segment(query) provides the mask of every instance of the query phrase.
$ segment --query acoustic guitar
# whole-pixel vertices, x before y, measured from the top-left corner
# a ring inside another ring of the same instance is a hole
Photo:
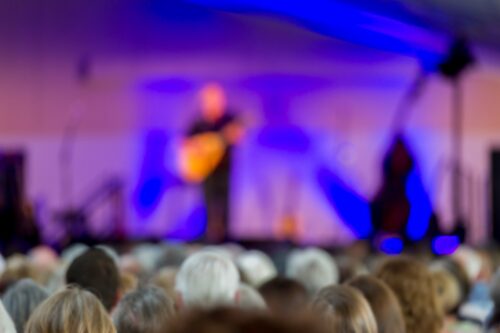
[[[198,183],[204,180],[215,170],[222,160],[227,148],[226,140],[218,132],[207,132],[195,135],[187,139],[182,143],[178,158],[179,168],[180,174],[183,179],[189,182]]]

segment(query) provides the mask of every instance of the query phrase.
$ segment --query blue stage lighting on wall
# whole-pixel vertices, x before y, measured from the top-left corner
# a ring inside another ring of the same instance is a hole
[[[383,236],[378,243],[378,247],[380,251],[388,255],[396,255],[400,254],[403,250],[404,246],[403,242],[401,238],[397,236]]]
[[[406,185],[406,193],[410,202],[410,215],[407,223],[406,232],[409,239],[413,241],[419,241],[426,235],[429,225],[432,213],[432,208],[430,200],[425,190],[420,176],[416,169],[413,169],[408,177]]]
[[[438,236],[433,239],[432,244],[432,251],[437,255],[450,255],[454,253],[460,245],[460,240],[458,236],[454,235],[444,235],[442,236]]]
[[[373,230],[371,218],[370,205],[362,196],[357,193],[344,182],[333,172],[325,167],[318,169],[316,178],[328,201],[346,225],[355,235],[359,239],[365,239],[371,236]]]

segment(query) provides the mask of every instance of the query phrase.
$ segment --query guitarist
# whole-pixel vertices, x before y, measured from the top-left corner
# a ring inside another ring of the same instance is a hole
[[[228,112],[226,104],[226,98],[225,93],[221,86],[215,83],[210,83],[201,88],[200,95],[200,105],[201,117],[192,124],[187,133],[186,139],[188,143],[197,141],[196,144],[200,144],[200,137],[203,145],[203,136],[207,134],[212,135],[216,135],[220,140],[222,149],[221,158],[208,175],[204,177],[201,181],[207,212],[207,221],[205,235],[204,237],[206,241],[216,243],[227,240],[228,236],[229,198],[231,164],[232,154],[232,148],[241,138],[243,134],[243,129],[239,121],[235,115]],[[205,143],[210,145],[208,138]]]

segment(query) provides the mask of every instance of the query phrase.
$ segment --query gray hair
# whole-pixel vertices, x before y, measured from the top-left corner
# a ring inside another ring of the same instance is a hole
[[[324,287],[338,283],[339,275],[337,266],[334,260],[326,251],[316,248],[309,248],[304,250],[296,250],[291,253],[287,260],[286,275],[291,278],[295,279],[303,284],[311,295],[313,295]]]
[[[182,265],[176,277],[175,289],[180,295],[182,300],[183,306],[209,308],[224,305],[233,305],[235,304],[239,283],[239,275],[236,267],[231,260],[224,256],[213,252],[198,252],[189,257]]]
[[[45,300],[49,296],[47,291],[30,279],[22,279],[7,289],[6,293],[3,297],[3,301],[6,309],[10,315],[15,324],[17,332],[24,332],[24,327],[30,316],[37,306]]]
[[[257,290],[250,286],[244,283],[240,283],[240,285],[238,289],[239,293],[239,297],[238,306],[239,307],[245,310],[252,310],[257,311],[262,310],[266,310],[267,308],[265,301],[261,294]]]
[[[260,287],[264,283],[272,279],[277,276],[277,271],[275,266],[271,259],[264,253],[260,251],[256,250],[251,250],[253,251],[248,251],[242,254],[238,257],[236,262],[238,267],[242,273],[242,278],[244,278],[248,284],[256,288]]]
[[[14,323],[5,309],[2,302],[0,300],[0,332],[3,333],[16,333],[16,329]],[[22,333],[22,332],[23,331],[19,332]]]
[[[175,314],[173,301],[168,297],[164,291],[156,287],[149,287],[141,288],[127,294],[119,303],[113,314],[113,321],[118,333],[162,333],[168,330],[173,316]]]

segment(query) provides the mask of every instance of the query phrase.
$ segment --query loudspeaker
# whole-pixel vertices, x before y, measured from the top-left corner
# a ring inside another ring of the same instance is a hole
[[[15,235],[17,226],[22,220],[23,214],[24,192],[24,154],[21,152],[0,152],[0,240],[7,242],[11,240]]]
[[[492,236],[495,241],[500,243],[500,150],[492,150],[490,158],[490,164],[491,186],[491,212],[492,232]]]

